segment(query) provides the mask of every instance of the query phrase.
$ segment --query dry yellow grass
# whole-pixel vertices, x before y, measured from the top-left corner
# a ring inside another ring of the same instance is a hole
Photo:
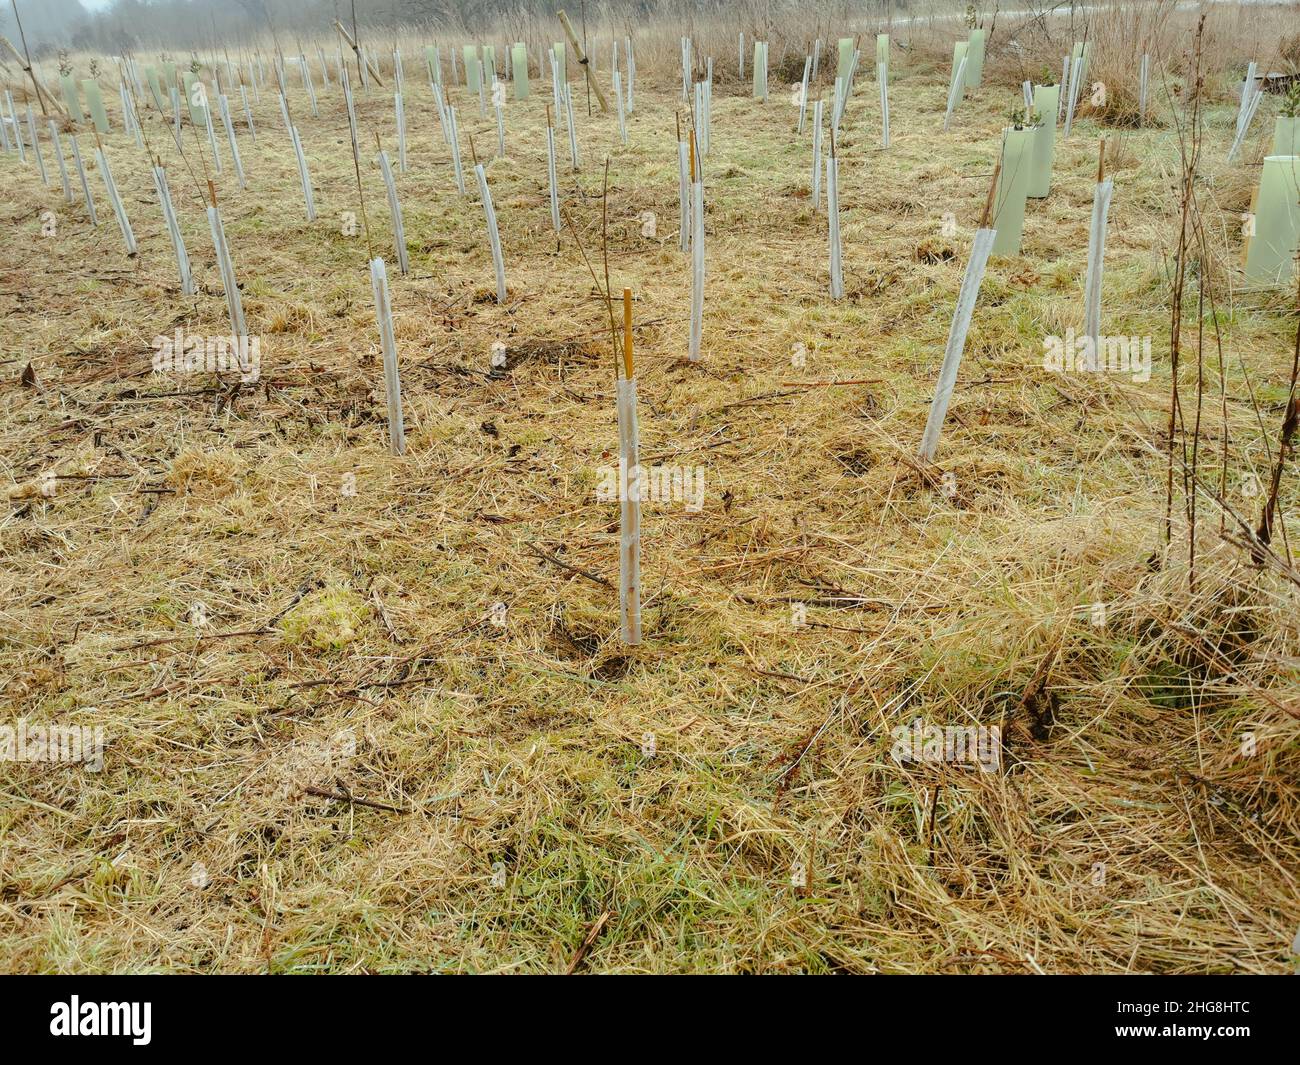
[[[828,299],[825,216],[808,202],[809,141],[776,79],[766,106],[719,79],[707,171],[707,301],[702,365],[686,365],[689,264],[677,249],[673,78],[640,71],[629,148],[618,147],[614,116],[579,117],[583,170],[573,175],[558,137],[565,207],[589,256],[600,255],[602,160],[609,159],[609,275],[635,291],[643,463],[703,467],[705,508],[644,508],[644,646],[617,646],[617,504],[596,502],[597,469],[616,460],[612,355],[598,295],[571,233],[549,231],[541,90],[508,108],[508,157],[490,164],[511,300],[498,308],[479,204],[458,197],[427,86],[408,69],[409,173],[398,177],[413,274],[397,278],[378,169],[362,169],[372,244],[389,262],[406,407],[408,454],[390,458],[364,237],[340,233],[340,213],[358,209],[340,92],[331,84],[313,120],[299,90],[293,102],[317,186],[318,222],[306,224],[292,155],[270,98],[257,107],[258,144],[240,133],[250,190],[238,194],[228,167],[218,186],[250,328],[262,337],[261,381],[152,375],[153,336],[229,329],[199,193],[155,114],[149,136],[168,166],[201,295],[183,299],[143,154],[119,132],[105,138],[142,252],[128,261],[101,190],[99,228],[11,156],[0,158],[3,476],[16,489],[54,470],[57,494],[16,493],[0,526],[0,718],[104,726],[105,768],[0,763],[0,969],[32,971],[566,971],[594,923],[609,914],[581,966],[597,972],[1285,972],[1299,917],[1296,587],[1219,538],[1219,513],[1202,501],[1197,590],[1189,592],[1185,523],[1162,555],[1163,435],[1169,392],[1167,281],[1178,160],[1168,127],[1121,135],[1105,297],[1110,331],[1155,337],[1153,379],[1054,376],[1042,370],[1043,336],[1078,327],[1098,130],[1086,113],[1058,154],[1052,197],[1029,205],[1023,256],[991,265],[933,475],[912,462],[1013,85],[988,84],[941,134],[947,69],[895,52],[891,149],[878,150],[874,86],[864,78],[840,142],[847,298]],[[1247,473],[1268,476],[1296,320],[1287,297],[1224,291],[1230,504],[1254,517]],[[890,730],[919,716],[928,723],[1004,725],[1008,749],[1001,771],[895,763]],[[1207,188],[1244,188],[1260,137],[1233,169],[1223,164],[1233,114],[1212,112]],[[1216,356],[1210,348],[1201,478],[1217,486],[1221,434]],[[364,140],[395,150],[391,97],[358,94]],[[452,98],[482,157],[494,149],[495,128],[458,89]],[[1017,709],[1046,660],[1051,721]],[[1238,192],[1217,221],[1226,260],[1236,263]],[[1282,513],[1291,542],[1300,533],[1294,465],[1284,477]],[[45,208],[60,216],[56,237],[39,235]],[[641,236],[643,211],[657,213],[658,237]]]

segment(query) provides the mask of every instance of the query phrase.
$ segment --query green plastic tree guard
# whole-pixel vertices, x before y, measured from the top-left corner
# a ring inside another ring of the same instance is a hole
[[[1001,256],[1019,255],[1022,235],[1026,198],[1031,168],[1034,130],[1029,128],[1016,129],[1009,127],[1004,130],[1001,167],[993,204],[992,227],[997,231],[991,254]]]
[[[1275,128],[1271,154],[1277,156],[1300,155],[1300,116],[1291,117],[1280,115],[1275,119]]]
[[[110,129],[99,86],[94,79],[83,79],[82,84],[82,89],[84,93],[88,110],[97,131],[101,134],[107,134]]]
[[[511,50],[512,72],[515,100],[521,100],[529,97],[528,62],[526,45],[520,41],[513,45]]]
[[[967,88],[978,89],[982,81],[982,72],[985,54],[986,32],[982,29],[972,29],[970,33],[969,47],[967,54]]]
[[[481,66],[477,47],[473,45],[467,45],[462,48],[465,76],[465,83],[468,91],[472,94],[476,94],[479,90],[481,71]]]
[[[1277,285],[1289,282],[1294,272],[1297,249],[1300,242],[1300,156],[1266,156],[1263,166],[1255,214],[1255,231],[1249,242],[1245,270],[1247,281],[1253,284]]]
[[[1034,198],[1048,197],[1051,185],[1056,119],[1058,111],[1060,86],[1037,85],[1034,89],[1034,110],[1039,115],[1041,124],[1035,131],[1030,179],[1027,195]]]
[[[206,89],[196,88],[202,83],[195,73],[185,72],[182,77],[184,92],[191,120],[196,127],[206,127],[207,123],[206,110],[204,104],[206,97]]]
[[[753,97],[765,101],[767,97],[768,47],[767,42],[755,41],[752,73]]]
[[[70,116],[75,123],[82,124],[86,120],[80,105],[80,101],[76,83],[71,75],[64,74],[60,76],[60,80],[63,94]]]
[[[954,45],[952,67],[950,73],[949,85],[951,85],[961,65],[961,59],[968,58],[969,42],[961,41],[957,41]]]
[[[848,76],[851,68],[854,49],[854,43],[853,38],[839,38],[838,43],[838,60],[836,74],[836,80],[844,79],[847,83]]]
[[[165,111],[164,101],[167,96],[162,87],[159,77],[158,69],[153,66],[145,66],[145,73],[147,82],[156,107],[160,113]]]

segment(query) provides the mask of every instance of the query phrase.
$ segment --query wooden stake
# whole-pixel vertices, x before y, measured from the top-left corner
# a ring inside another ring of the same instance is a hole
[[[356,56],[359,67],[363,64],[369,76],[373,78],[380,87],[384,84],[379,73],[367,55],[363,57],[362,51],[358,46],[351,35],[336,18],[334,22],[335,28]]]
[[[590,63],[564,10],[558,10],[557,16],[568,40],[584,70],[588,84],[596,96],[602,111],[607,113],[609,109],[605,96],[595,78],[590,67]]]
[[[995,165],[995,167],[978,228],[987,228],[991,219],[996,190],[1001,171],[1001,159]]]
[[[21,54],[7,38],[0,36],[0,44],[4,45],[31,79],[36,91],[43,114],[48,114],[46,99],[57,114],[67,115],[67,109],[59,102],[57,98],[41,80],[30,63],[30,58]],[[11,0],[19,30],[20,38],[23,42],[26,53],[25,35],[18,18],[15,0]]]

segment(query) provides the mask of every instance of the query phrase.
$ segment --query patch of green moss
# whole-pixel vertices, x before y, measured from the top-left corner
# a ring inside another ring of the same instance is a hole
[[[341,649],[356,638],[358,629],[368,612],[365,601],[347,586],[332,583],[301,600],[280,622],[280,632],[287,643],[307,646],[324,651]]]

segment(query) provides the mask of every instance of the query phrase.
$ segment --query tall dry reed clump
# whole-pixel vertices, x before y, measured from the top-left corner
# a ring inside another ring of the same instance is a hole
[[[1189,49],[1199,12],[1180,8],[1176,0],[1140,0],[1136,3],[1116,5],[1090,17],[1049,17],[1046,13],[982,20],[991,30],[985,81],[1016,88],[1025,79],[1053,84],[1060,79],[1062,60],[1078,40],[1089,46],[1088,82],[1079,96],[1079,112],[1107,125],[1126,127],[1137,126],[1141,57],[1151,56],[1148,121],[1155,102],[1180,93],[1189,64]],[[1294,33],[1295,8],[1217,5],[1207,8],[1203,38],[1202,68],[1216,74],[1206,78],[1202,89],[1206,102],[1227,102],[1235,98],[1248,61],[1257,60],[1261,71],[1300,71],[1300,34]],[[1092,92],[1099,82],[1104,88],[1104,98]]]

